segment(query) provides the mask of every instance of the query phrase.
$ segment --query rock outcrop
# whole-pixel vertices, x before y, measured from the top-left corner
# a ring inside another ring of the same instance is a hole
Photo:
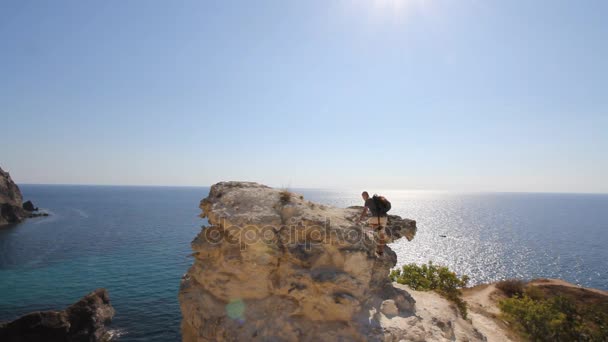
[[[25,210],[22,207],[22,195],[18,187],[11,178],[9,173],[4,171],[0,167],[0,225],[19,222],[26,216]]]
[[[0,341],[7,342],[32,342],[41,341],[50,342],[103,341],[109,339],[104,323],[110,321],[114,315],[114,310],[110,303],[108,292],[104,289],[97,289],[63,311],[49,311],[29,313],[11,322],[0,323]]]
[[[33,203],[29,201],[22,203],[23,200],[21,192],[18,186],[12,180],[9,173],[4,171],[0,167],[0,226],[12,223],[17,223],[28,217],[48,216],[48,213],[33,213],[33,211],[37,211],[39,209],[34,207]]]
[[[212,186],[208,197],[201,202],[202,216],[208,218],[209,226],[204,228],[192,243],[194,263],[182,280],[179,295],[182,314],[182,333],[184,341],[350,341],[449,340],[456,336],[454,322],[424,319],[417,315],[415,301],[403,287],[393,286],[388,277],[389,270],[396,265],[396,254],[387,246],[383,257],[376,257],[373,236],[365,224],[356,222],[362,208],[336,208],[307,201],[302,196],[251,182],[222,182]],[[416,231],[416,222],[391,215],[388,230],[391,241],[401,238],[413,239]],[[483,339],[469,324],[469,333],[464,335],[469,340]],[[451,319],[458,320],[456,309],[446,302]],[[467,326],[467,322],[461,319],[460,324]]]
[[[29,201],[23,203],[22,207],[24,210],[33,212],[34,211],[38,211],[38,208],[34,206],[34,205],[31,201],[27,200]]]

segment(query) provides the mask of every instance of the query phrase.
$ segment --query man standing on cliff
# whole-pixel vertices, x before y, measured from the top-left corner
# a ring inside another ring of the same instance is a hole
[[[374,195],[371,199],[367,191],[365,191],[361,194],[364,201],[364,207],[358,222],[364,219],[369,211],[372,216],[367,220],[374,233],[374,236],[377,242],[376,249],[376,253],[380,256],[384,255],[383,254],[385,243],[385,236],[384,231],[388,221],[387,211],[390,210],[390,202],[383,197]]]

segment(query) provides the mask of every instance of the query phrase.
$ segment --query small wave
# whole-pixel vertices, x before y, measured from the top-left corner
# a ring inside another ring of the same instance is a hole
[[[106,332],[107,340],[110,341],[116,341],[120,339],[120,337],[121,337],[127,334],[126,330],[124,329],[108,329]]]
[[[46,213],[49,215],[47,216],[36,217],[36,221],[32,223],[37,225],[39,224],[43,224],[53,222],[57,220],[60,216],[54,212],[48,209],[44,208],[40,208],[39,211],[41,213]]]
[[[83,210],[77,208],[73,208],[71,209],[81,216],[83,218],[89,218],[89,215]]]

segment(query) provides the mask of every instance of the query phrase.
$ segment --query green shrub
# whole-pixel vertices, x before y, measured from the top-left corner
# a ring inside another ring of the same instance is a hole
[[[559,297],[549,300],[535,300],[525,295],[523,296],[504,299],[499,304],[500,309],[505,319],[513,324],[515,329],[531,340],[536,341],[559,341],[573,340],[570,338],[566,338],[566,335],[577,330],[578,322],[568,320],[572,318],[572,312],[562,312],[559,307],[563,305],[569,306],[564,303],[565,299]]]
[[[456,304],[463,318],[467,319],[467,307],[466,303],[462,298],[461,288],[467,285],[469,278],[465,275],[459,278],[455,272],[450,271],[447,267],[434,265],[431,261],[427,264],[418,265],[413,263],[403,266],[401,270],[397,269],[390,272],[390,277],[392,281],[410,286],[413,290],[433,290]]]
[[[547,299],[544,292],[536,286],[528,286],[525,290],[525,295],[534,300],[543,300]]]
[[[578,312],[584,320],[583,327],[583,333],[590,337],[589,341],[608,341],[608,308],[605,302],[604,304],[593,304],[580,307]]]
[[[504,299],[498,303],[504,319],[513,324],[514,328],[528,339],[534,341],[608,341],[608,317],[603,309],[588,306],[578,307],[572,299],[560,295],[546,299],[534,299],[529,296],[526,290],[523,296]]]
[[[496,287],[502,291],[506,296],[511,297],[518,296],[522,296],[524,292],[525,282],[521,280],[515,279],[507,279],[509,280],[504,280],[497,283]]]

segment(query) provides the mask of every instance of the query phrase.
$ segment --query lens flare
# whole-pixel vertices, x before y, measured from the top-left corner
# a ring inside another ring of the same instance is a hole
[[[240,299],[234,299],[229,302],[226,306],[226,312],[228,316],[232,319],[240,321],[244,321],[244,317],[245,305],[244,301]]]

